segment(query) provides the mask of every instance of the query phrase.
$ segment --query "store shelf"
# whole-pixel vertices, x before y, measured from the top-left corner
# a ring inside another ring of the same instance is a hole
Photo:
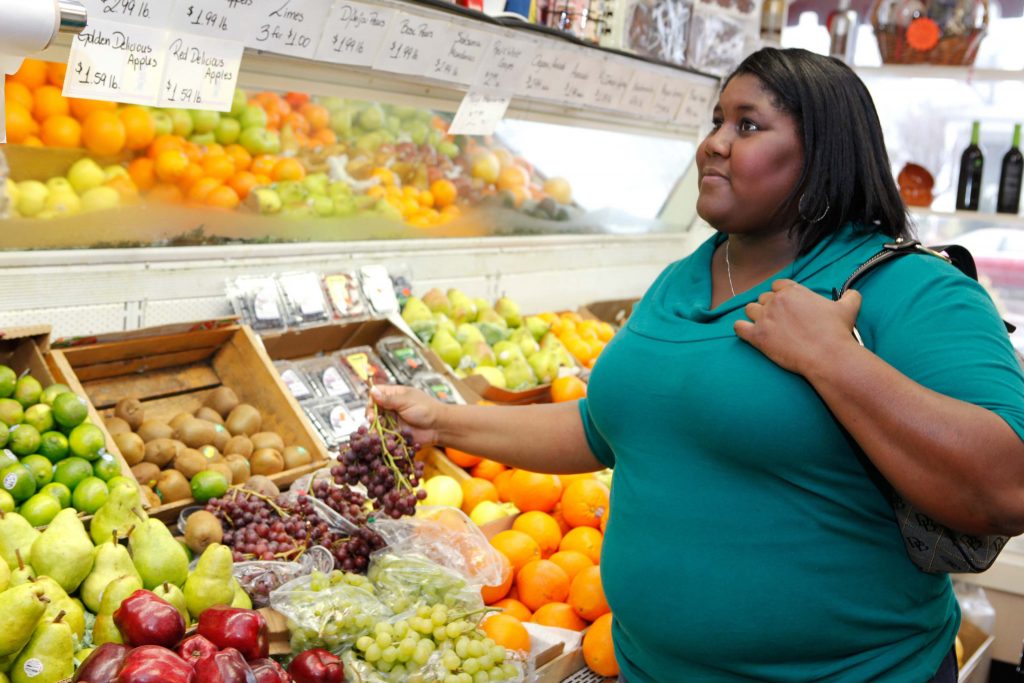
[[[868,67],[862,66],[854,67],[855,71],[863,78],[910,78],[945,79],[969,82],[996,81],[1009,81],[1016,80],[1024,82],[1024,70],[977,69],[967,66],[950,66],[925,64],[917,65],[901,65],[892,64],[875,67]]]

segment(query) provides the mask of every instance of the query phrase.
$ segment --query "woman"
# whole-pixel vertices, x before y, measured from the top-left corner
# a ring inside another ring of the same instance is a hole
[[[908,256],[880,266],[836,303],[828,295],[885,243],[909,234],[905,211],[894,185],[876,112],[863,83],[840,62],[799,50],[766,50],[750,55],[727,80],[714,111],[713,128],[698,149],[699,213],[718,233],[661,274],[595,365],[587,399],[573,403],[509,408],[445,407],[408,388],[380,387],[374,397],[415,427],[420,441],[446,444],[531,470],[565,474],[615,466],[610,519],[602,559],[602,578],[613,613],[617,659],[628,683],[719,681],[956,681],[956,661],[951,651],[960,616],[948,576],[921,573],[908,558],[892,510],[861,464],[862,453],[908,501],[947,526],[976,535],[1024,530],[1024,383],[997,311],[980,286],[937,257]],[[855,321],[866,346],[860,346],[851,334]]]

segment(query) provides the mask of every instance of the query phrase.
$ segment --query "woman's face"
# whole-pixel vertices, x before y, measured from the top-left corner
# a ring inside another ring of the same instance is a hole
[[[733,78],[723,91],[713,114],[713,129],[698,147],[696,159],[699,173],[699,194],[696,212],[715,229],[729,233],[752,233],[776,229],[787,229],[795,216],[778,216],[777,210],[795,187],[803,166],[803,147],[796,119],[774,107],[772,96],[754,75],[744,74]]]

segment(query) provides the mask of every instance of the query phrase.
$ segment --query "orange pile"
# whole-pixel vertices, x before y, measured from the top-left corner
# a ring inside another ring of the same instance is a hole
[[[412,185],[399,186],[397,177],[390,169],[381,167],[373,170],[371,177],[377,179],[378,183],[368,188],[366,195],[376,199],[382,199],[398,211],[405,222],[416,227],[427,228],[444,224],[461,215],[461,210],[456,203],[458,191],[452,182],[444,178],[433,181],[429,189],[419,189]]]
[[[581,364],[588,368],[592,368],[597,358],[615,333],[614,327],[606,322],[582,318],[577,312],[565,312],[558,314],[551,312],[546,312],[537,315],[551,325],[551,330]]]

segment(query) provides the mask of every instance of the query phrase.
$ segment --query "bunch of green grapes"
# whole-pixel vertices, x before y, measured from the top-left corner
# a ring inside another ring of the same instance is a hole
[[[375,587],[362,575],[338,571],[326,575],[315,571],[307,577],[291,582],[272,594],[271,605],[287,616],[293,652],[300,652],[313,648],[323,648],[339,653],[352,646],[359,637],[370,633],[375,623],[391,616],[391,611],[374,595]]]
[[[464,612],[471,612],[483,606],[479,591],[468,585],[464,577],[453,571],[437,564],[425,557],[416,555],[400,555],[387,553],[376,557],[370,567],[367,575],[377,588],[380,599],[398,615],[424,605],[441,605]]]

